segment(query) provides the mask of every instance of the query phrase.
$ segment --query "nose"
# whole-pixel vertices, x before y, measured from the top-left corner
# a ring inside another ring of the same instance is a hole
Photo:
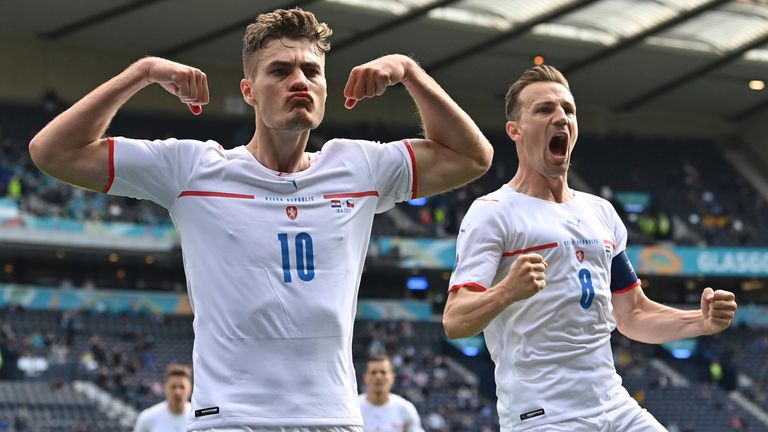
[[[290,82],[290,91],[306,91],[308,88],[308,82],[307,78],[302,69],[297,67],[293,71]]]
[[[557,107],[554,112],[553,119],[553,124],[557,126],[562,126],[566,125],[568,121],[568,117],[563,107]]]

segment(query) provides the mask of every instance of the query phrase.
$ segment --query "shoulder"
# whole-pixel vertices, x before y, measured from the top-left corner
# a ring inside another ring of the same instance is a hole
[[[415,408],[414,404],[398,394],[390,393],[390,404],[406,408]]]
[[[167,401],[162,401],[148,408],[146,411],[152,414],[159,413],[163,413],[167,411],[168,411]]]
[[[503,188],[477,198],[473,201],[465,216],[465,220],[472,220],[487,221],[495,219],[508,212],[510,207],[516,206],[515,198],[511,195]]]
[[[590,206],[596,210],[602,212],[606,214],[615,214],[616,212],[612,204],[607,200],[601,197],[585,192],[577,191],[577,196]]]
[[[579,192],[578,197],[582,199],[588,206],[589,211],[608,228],[612,230],[618,236],[615,240],[617,243],[621,243],[621,241],[616,240],[622,236],[626,237],[626,229],[624,223],[612,203],[605,199],[594,195],[582,192]]]
[[[326,161],[341,161],[345,163],[350,163],[357,164],[368,159],[368,155],[375,151],[375,143],[369,141],[348,139],[338,138],[334,138],[324,143],[320,151],[316,152],[316,157],[320,157]]]
[[[347,150],[363,150],[379,144],[374,142],[364,140],[340,138],[333,138],[323,144],[321,152],[331,152]]]
[[[169,138],[165,139],[140,139],[121,136],[116,136],[108,138],[116,143],[129,142],[148,144],[152,144],[158,146],[165,146],[171,148],[177,147],[192,148],[199,148],[203,149],[208,148],[213,148],[223,150],[223,148],[220,144],[213,140],[203,141],[192,139]]]
[[[142,422],[148,422],[163,414],[167,409],[166,402],[162,401],[142,411],[139,416],[137,421]]]
[[[404,150],[408,147],[407,140],[402,140],[390,142],[384,142],[356,139],[335,138],[326,142],[323,146],[321,151],[322,153],[331,152],[344,152],[357,151],[365,154],[380,153],[386,150],[396,147],[400,147]]]

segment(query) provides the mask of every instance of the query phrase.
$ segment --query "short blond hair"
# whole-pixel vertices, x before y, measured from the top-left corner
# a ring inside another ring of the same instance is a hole
[[[192,372],[190,367],[182,364],[171,363],[167,365],[165,372],[165,381],[173,377],[181,377],[188,378],[191,382],[192,376]]]
[[[509,87],[505,97],[505,111],[507,120],[517,120],[519,115],[518,103],[520,94],[525,87],[536,82],[553,82],[561,84],[570,91],[569,83],[561,72],[553,66],[545,65],[538,65],[524,71],[522,75]]]
[[[243,38],[242,57],[244,72],[247,68],[247,61],[250,55],[260,49],[264,49],[272,40],[284,38],[309,40],[323,54],[328,52],[331,47],[328,39],[333,32],[326,23],[320,23],[312,12],[305,11],[300,8],[287,9],[280,9],[259,15],[253,23],[247,26]]]

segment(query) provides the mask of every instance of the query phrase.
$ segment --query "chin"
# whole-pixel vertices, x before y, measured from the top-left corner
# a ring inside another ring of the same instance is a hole
[[[301,131],[313,129],[317,127],[319,122],[313,121],[315,120],[309,117],[302,116],[287,120],[279,129],[289,130],[294,131]]]

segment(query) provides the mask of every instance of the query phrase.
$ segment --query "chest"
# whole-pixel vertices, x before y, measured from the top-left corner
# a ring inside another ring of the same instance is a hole
[[[613,228],[605,219],[578,207],[570,209],[532,209],[526,213],[525,217],[513,218],[504,240],[504,258],[514,258],[519,254],[535,252],[543,256],[550,266],[549,270],[554,273],[559,269],[566,271],[574,267],[592,267],[607,268],[613,255],[617,240]]]
[[[253,167],[230,161],[201,169],[180,195],[170,211],[185,250],[195,249],[195,257],[188,255],[189,264],[200,265],[222,259],[218,254],[226,254],[230,263],[274,262],[279,266],[296,266],[296,262],[333,265],[348,256],[356,256],[358,248],[350,244],[349,239],[368,238],[360,234],[369,233],[379,194],[366,179],[343,165],[323,167],[301,176],[285,177],[253,172]]]

